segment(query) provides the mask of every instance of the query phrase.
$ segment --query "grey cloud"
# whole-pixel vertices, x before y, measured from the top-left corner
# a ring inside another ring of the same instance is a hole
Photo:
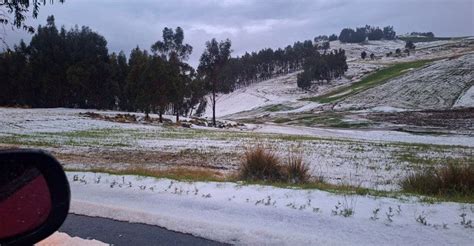
[[[195,48],[189,62],[195,66],[203,50],[205,41],[214,37],[218,39],[230,38],[233,43],[234,55],[267,47],[276,48],[285,46],[299,40],[312,39],[315,35],[337,33],[344,27],[353,27],[367,24],[383,26],[392,24],[399,34],[414,31],[431,31],[440,36],[457,36],[474,35],[474,3],[470,0],[352,0],[296,0],[292,1],[276,0],[197,0],[156,1],[146,0],[139,1],[117,0],[67,0],[63,5],[56,4],[43,8],[38,19],[30,21],[35,25],[45,23],[46,15],[55,14],[58,27],[64,25],[69,28],[76,24],[80,26],[86,25],[105,36],[109,43],[109,49],[116,52],[122,50],[127,53],[137,45],[148,49],[152,43],[161,38],[161,30],[165,27],[181,26],[185,31],[185,40]],[[20,31],[8,31],[7,39],[10,44],[17,43],[21,37],[29,41],[30,36]]]

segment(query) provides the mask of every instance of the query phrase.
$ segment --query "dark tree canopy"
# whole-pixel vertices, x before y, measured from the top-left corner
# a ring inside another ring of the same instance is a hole
[[[383,28],[383,30],[378,27],[374,27],[367,25],[364,27],[359,27],[355,30],[350,28],[344,28],[341,32],[339,36],[339,40],[344,43],[359,43],[364,42],[367,38],[372,41],[375,40],[379,40],[383,39],[388,40],[392,40],[396,38],[396,34],[392,26],[388,26]]]
[[[328,40],[330,41],[334,41],[338,40],[338,36],[335,34],[333,34],[329,36]]]
[[[415,45],[413,41],[409,40],[407,42],[406,40],[405,48],[408,49],[413,49],[411,50],[415,49],[416,46]]]
[[[194,73],[192,67],[185,63],[184,63],[192,52],[192,47],[188,44],[184,44],[184,33],[181,27],[177,27],[174,32],[172,28],[163,28],[162,37],[163,41],[158,41],[151,46],[153,53],[169,63],[168,69],[172,72],[173,76],[168,77],[169,84],[168,88],[171,95],[167,97],[174,105],[173,107],[176,115],[176,119],[178,122],[185,98],[187,84],[189,84],[189,75]]]
[[[346,61],[345,51],[341,49],[332,51],[328,54],[320,54],[316,51],[312,56],[306,58],[303,65],[303,71],[297,77],[297,86],[303,89],[308,89],[312,85],[312,81],[316,81],[321,82],[325,81],[328,83],[332,80],[340,77],[347,71],[348,67]]]
[[[396,39],[396,33],[393,28],[393,26],[387,26],[383,28],[383,39],[388,40],[392,40]]]
[[[164,59],[169,61],[174,59],[180,62],[185,61],[189,58],[189,56],[192,52],[192,47],[188,44],[183,44],[184,38],[184,33],[181,27],[177,27],[174,32],[173,29],[165,27],[162,35],[163,41],[158,41],[154,44],[153,44],[151,48],[154,53],[160,55]]]
[[[216,103],[216,94],[220,85],[219,80],[221,80],[223,76],[222,72],[225,66],[229,61],[232,50],[231,49],[231,42],[228,38],[227,40],[218,42],[214,38],[210,41],[206,42],[206,48],[202,55],[201,55],[199,68],[198,69],[204,80],[208,82],[208,86],[212,94],[211,101],[212,105],[213,113],[212,121],[214,126],[216,126],[215,111]]]
[[[383,38],[384,34],[382,30],[378,27],[374,28],[375,27],[368,27],[367,31],[367,35],[368,39],[372,41],[373,40],[381,40]]]
[[[0,1],[0,23],[4,25],[10,25],[15,28],[23,29],[31,33],[35,31],[34,27],[24,24],[26,20],[30,11],[33,18],[37,18],[39,11],[40,7],[48,3],[53,4],[55,0],[8,0],[6,1]],[[63,3],[65,0],[57,0],[57,2]],[[12,17],[9,16],[12,15]]]
[[[355,42],[353,41],[354,39],[355,31],[353,29],[349,28],[343,28],[339,36],[339,41],[344,43],[351,42]]]
[[[434,38],[435,36],[433,32],[413,32],[409,35],[414,36],[422,36],[430,38]]]

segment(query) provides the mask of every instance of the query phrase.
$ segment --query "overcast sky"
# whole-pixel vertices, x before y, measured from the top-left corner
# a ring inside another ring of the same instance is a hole
[[[415,31],[432,31],[438,36],[459,36],[474,35],[474,0],[292,0],[138,0],[65,0],[65,4],[56,4],[42,8],[37,20],[29,20],[32,25],[44,24],[48,15],[54,14],[57,26],[64,26],[68,29],[75,25],[88,26],[107,38],[109,50],[117,52],[122,50],[128,55],[131,49],[137,45],[148,50],[152,43],[161,39],[162,28],[180,26],[184,29],[185,41],[193,46],[194,50],[189,61],[195,67],[204,48],[204,42],[214,37],[218,39],[231,38],[234,55],[240,55],[247,51],[253,51],[269,47],[274,48],[283,47],[296,41],[311,39],[320,34],[339,33],[342,28],[369,25],[380,26],[393,25],[398,34]],[[21,31],[8,31],[7,41],[11,46],[22,38],[29,42],[31,36]]]

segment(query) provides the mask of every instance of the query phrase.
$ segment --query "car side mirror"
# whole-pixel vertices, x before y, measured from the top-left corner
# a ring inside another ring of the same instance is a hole
[[[40,150],[2,150],[0,153],[0,245],[31,245],[44,239],[56,231],[62,225],[69,211],[70,199],[70,188],[64,171],[58,161],[50,155]]]

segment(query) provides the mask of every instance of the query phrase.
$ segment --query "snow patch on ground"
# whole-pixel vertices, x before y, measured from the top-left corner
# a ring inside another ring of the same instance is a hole
[[[360,110],[355,112],[380,112],[387,113],[404,112],[408,110],[406,109],[393,107],[387,106],[377,106],[379,107],[374,107],[367,110]]]
[[[294,103],[315,105],[307,101],[302,102],[298,99],[316,96],[336,87],[356,81],[366,74],[371,72],[383,66],[380,65],[365,63],[348,63],[349,68],[344,77],[335,80],[328,84],[324,84],[314,85],[312,89],[308,91],[297,88],[297,76],[298,72],[273,78],[265,81],[254,83],[246,87],[238,89],[228,94],[219,94],[216,98],[216,117],[222,117],[263,107],[264,106],[279,104],[294,104]],[[212,105],[209,97],[208,99],[207,106],[203,116],[208,118],[212,117]]]
[[[462,95],[459,98],[454,105],[454,107],[474,107],[474,85],[473,85]],[[472,82],[474,83],[474,79]]]
[[[55,233],[35,245],[38,246],[101,246],[110,245],[97,240],[95,240],[83,239],[79,237],[72,237],[65,233],[59,232],[55,232]]]
[[[417,202],[415,198],[409,198],[402,200],[361,196],[338,195],[316,190],[287,189],[255,185],[242,185],[234,183],[179,182],[166,179],[158,179],[133,176],[117,176],[105,174],[72,172],[67,174],[71,183],[72,201],[71,212],[91,216],[97,216],[132,222],[146,223],[226,243],[242,245],[422,245],[469,245],[474,239],[472,229],[462,226],[460,215],[466,213],[466,219],[474,218],[474,207],[468,204],[446,203],[426,204]],[[343,214],[349,210],[354,213],[344,218]]]

